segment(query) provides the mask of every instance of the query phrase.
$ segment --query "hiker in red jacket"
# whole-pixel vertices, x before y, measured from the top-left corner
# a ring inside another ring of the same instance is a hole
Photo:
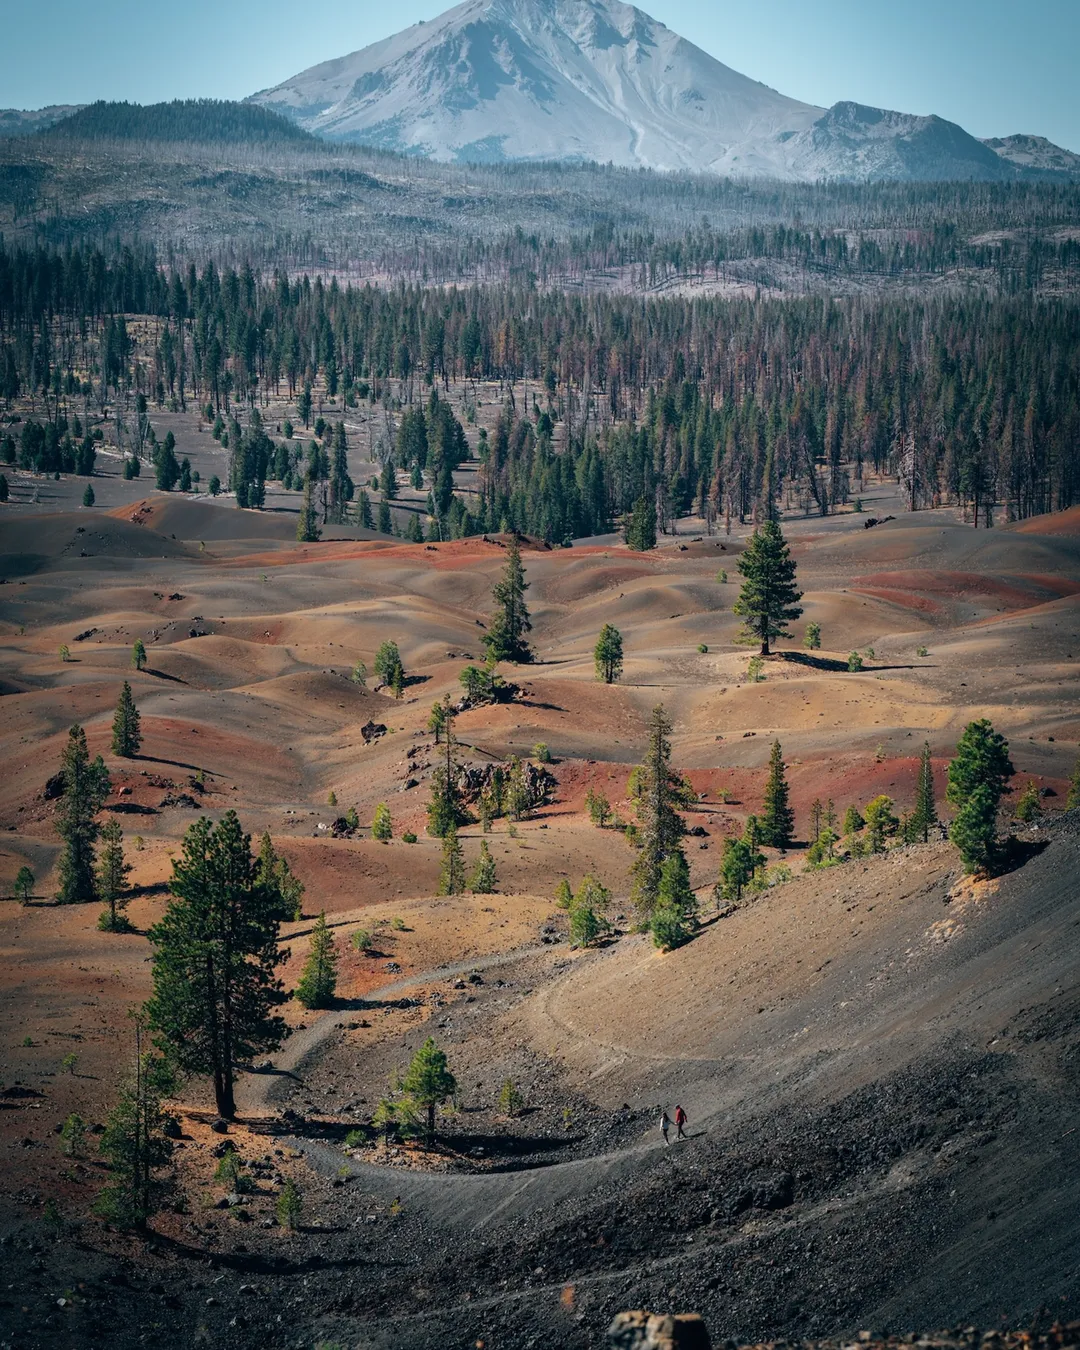
[[[677,1140],[685,1139],[684,1127],[687,1123],[687,1116],[681,1105],[677,1105],[675,1109],[675,1122],[677,1130]]]

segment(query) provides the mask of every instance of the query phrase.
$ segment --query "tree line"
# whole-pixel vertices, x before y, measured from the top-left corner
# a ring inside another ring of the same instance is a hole
[[[316,278],[261,277],[251,269],[162,269],[151,251],[0,250],[0,397],[42,399],[46,421],[58,426],[82,400],[83,417],[134,390],[158,405],[182,406],[192,397],[218,415],[246,404],[251,414],[272,392],[293,399],[306,426],[314,390],[349,407],[367,398],[400,413],[397,460],[403,470],[423,459],[417,422],[402,430],[410,409],[422,407],[435,387],[497,381],[509,405],[489,459],[477,528],[523,528],[552,540],[593,532],[625,513],[642,493],[655,497],[661,527],[692,508],[710,519],[768,515],[772,501],[824,515],[849,499],[867,468],[897,475],[913,508],[962,501],[981,525],[1067,507],[1080,500],[1080,464],[1071,449],[1080,437],[1080,308],[1071,300],[952,295],[925,300],[640,300],[608,295],[541,294],[512,286],[441,290],[339,286]],[[137,312],[155,317],[149,345],[134,343],[125,315]]]

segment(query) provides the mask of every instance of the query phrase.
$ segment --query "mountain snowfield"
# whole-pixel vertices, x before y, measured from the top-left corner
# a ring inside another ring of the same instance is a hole
[[[1058,159],[1013,152],[1012,142],[1036,139],[1015,137],[985,145],[951,122],[842,103],[828,110],[792,99],[729,68],[634,6],[617,0],[467,0],[440,16],[347,56],[318,65],[251,99],[287,115],[318,135],[451,161],[550,160],[610,162],[621,166],[788,179],[1012,179],[1019,173],[1062,172]]]

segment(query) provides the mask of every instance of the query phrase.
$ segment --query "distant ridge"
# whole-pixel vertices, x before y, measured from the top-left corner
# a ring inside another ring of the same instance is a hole
[[[97,101],[41,130],[38,135],[51,139],[106,140],[256,144],[305,143],[317,145],[318,139],[292,121],[271,110],[247,103],[207,99],[173,101],[147,105],[125,102]]]
[[[83,105],[51,105],[37,110],[0,109],[0,140],[27,137],[45,129],[81,110]]]

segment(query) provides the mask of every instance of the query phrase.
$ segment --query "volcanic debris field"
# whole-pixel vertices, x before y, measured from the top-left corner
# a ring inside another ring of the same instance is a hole
[[[581,1348],[599,1345],[614,1314],[627,1307],[701,1312],[715,1341],[795,1340],[953,1326],[1042,1328],[1080,1316],[1080,987],[1080,815],[1061,810],[1080,739],[1080,510],[977,531],[949,510],[906,513],[888,480],[866,486],[865,512],[894,518],[869,530],[862,515],[786,521],[806,614],[753,682],[735,635],[736,562],[751,527],[709,536],[691,522],[643,555],[613,537],[556,550],[523,542],[536,663],[503,669],[517,696],[456,717],[462,759],[477,768],[550,747],[553,799],[513,827],[499,818],[487,837],[498,871],[496,894],[436,897],[441,843],[425,834],[428,782],[438,754],[427,719],[481,648],[506,537],[411,545],[342,528],[317,544],[294,543],[295,517],[140,491],[115,476],[91,511],[62,496],[6,507],[0,528],[0,891],[28,864],[38,881],[33,903],[0,902],[0,1346],[174,1345]],[[105,1172],[93,1143],[133,1049],[127,1011],[150,993],[149,927],[165,912],[171,861],[189,824],[234,808],[255,840],[266,829],[306,888],[302,919],[285,926],[287,987],[294,988],[320,910],[339,941],[336,1005],[320,1013],[287,1004],[290,1036],[240,1078],[232,1139],[255,1189],[230,1198],[212,1178],[223,1144],[204,1082],[186,1082],[177,1101],[176,1189],[147,1241],[106,1227],[89,1212]],[[1018,787],[1034,779],[1046,810],[1017,834],[1011,869],[989,882],[963,878],[956,849],[941,836],[815,873],[789,850],[793,877],[721,915],[712,900],[723,839],[760,809],[771,743],[782,742],[801,841],[816,797],[859,806],[883,791],[908,810],[922,743],[929,741],[939,790],[962,727],[984,715],[1009,738]],[[686,851],[705,922],[689,944],[665,955],[635,930],[628,896],[633,850],[619,831],[594,827],[583,805],[587,789],[603,790],[626,819],[628,772],[642,760],[649,711],[660,702],[674,721],[673,763],[694,787]],[[56,906],[56,802],[45,789],[74,720],[113,775],[104,816],[121,821],[132,869],[131,934],[98,932],[95,907]],[[455,1111],[439,1119],[439,1147],[347,1143],[428,1034],[445,1049],[460,1088]],[[592,950],[572,951],[554,889],[590,871],[613,891],[614,935]],[[350,677],[387,637],[398,642],[408,677],[401,700]],[[143,749],[132,761],[110,754],[112,709],[126,677],[142,715]],[[604,622],[622,630],[627,660],[618,684],[596,682],[591,649]],[[274,1203],[290,1177],[304,1196],[299,1232],[277,1225]],[[83,1157],[64,1156],[58,1128],[76,1110],[92,1128]],[[682,1103],[689,1137],[665,1148],[656,1121]],[[394,838],[380,843],[369,830],[376,803],[390,805]],[[480,823],[460,832],[469,867],[480,851]],[[822,624],[822,650],[802,649],[805,622]],[[514,1116],[499,1105],[508,1077],[523,1099]],[[377,935],[362,953],[348,939],[360,926]],[[137,637],[149,652],[145,670],[129,668]],[[362,827],[334,829],[350,806]]]

